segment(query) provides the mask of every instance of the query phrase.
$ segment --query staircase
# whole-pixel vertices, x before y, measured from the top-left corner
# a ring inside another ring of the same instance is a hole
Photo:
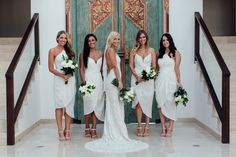
[[[0,146],[2,145],[6,145],[6,83],[5,74],[10,63],[12,59],[21,40],[21,38],[0,38]]]
[[[236,94],[236,36],[231,36],[233,37],[214,37],[214,39],[220,52],[221,52],[222,56],[224,59],[231,73],[230,80],[230,143],[236,143],[236,96],[235,98]]]

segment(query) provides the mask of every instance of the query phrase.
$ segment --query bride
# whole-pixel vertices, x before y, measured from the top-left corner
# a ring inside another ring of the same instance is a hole
[[[120,63],[120,59],[117,53],[120,43],[120,37],[119,33],[115,32],[111,32],[108,36],[104,53],[103,66],[104,83],[105,87],[106,99],[106,107],[104,125],[104,129],[102,138],[85,144],[85,148],[97,152],[130,152],[142,150],[148,148],[148,144],[144,143],[140,141],[132,140],[128,137],[128,133],[124,119],[124,108],[123,103],[120,102],[119,97],[119,90],[123,88],[123,85],[121,79]],[[119,82],[118,88],[110,83],[116,78]]]

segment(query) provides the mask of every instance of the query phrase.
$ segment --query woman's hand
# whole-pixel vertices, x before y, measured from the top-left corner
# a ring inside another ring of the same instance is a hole
[[[177,81],[177,88],[182,87],[183,87],[181,81]]]
[[[134,77],[136,78],[136,82],[138,82],[139,83],[145,81],[143,80],[138,76]]]
[[[118,90],[119,88],[119,90],[123,89],[123,84],[121,80],[119,80]]]
[[[63,75],[63,79],[66,81],[68,81],[71,76],[72,75]]]

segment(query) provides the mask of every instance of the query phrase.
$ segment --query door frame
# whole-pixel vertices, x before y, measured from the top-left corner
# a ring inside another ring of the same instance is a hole
[[[74,39],[73,38],[72,27],[72,0],[65,0],[65,10],[66,26],[66,31],[68,32],[70,40]],[[162,24],[163,33],[169,32],[169,0],[162,0],[163,15],[162,20],[163,18],[163,26]],[[112,15],[112,28],[114,31],[114,12]],[[112,5],[114,8],[114,0],[110,0],[112,1]],[[123,43],[122,44],[122,50],[124,50]],[[90,0],[88,1],[92,1],[94,0]],[[123,34],[123,29],[122,32]],[[145,28],[144,29],[145,31]]]

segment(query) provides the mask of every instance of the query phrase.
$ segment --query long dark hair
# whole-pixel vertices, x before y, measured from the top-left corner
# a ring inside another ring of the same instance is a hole
[[[142,30],[139,30],[136,36],[136,43],[139,43],[139,39],[142,33],[143,34],[144,34],[146,38],[146,44],[145,45],[147,49],[148,43],[148,33],[147,35],[146,31]]]
[[[84,40],[83,55],[83,61],[85,68],[87,68],[88,62],[88,58],[90,54],[90,48],[88,42],[88,41],[91,36],[95,38],[96,42],[97,41],[97,37],[93,34],[87,34]]]
[[[65,34],[67,38],[67,41],[65,45],[64,44],[64,49],[69,59],[73,59],[75,56],[75,54],[72,48],[71,42],[68,37],[68,34],[63,30],[61,31],[60,31],[57,33],[56,40],[58,43],[58,38],[59,38],[61,34]]]
[[[170,56],[168,57],[171,57],[170,54],[174,55],[172,56],[175,57],[176,50],[177,50],[174,43],[172,36],[168,33],[164,33],[161,38],[160,42],[159,57],[157,58],[162,58],[165,53],[165,48],[163,44],[163,37],[165,36],[169,42],[170,45],[169,46],[170,51],[168,55]]]

